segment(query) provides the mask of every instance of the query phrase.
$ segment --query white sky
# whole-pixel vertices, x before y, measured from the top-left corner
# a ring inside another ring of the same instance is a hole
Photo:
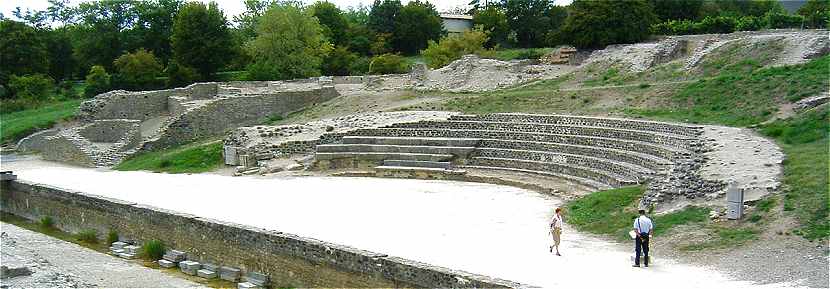
[[[0,0],[0,12],[6,17],[13,18],[12,12],[16,7],[20,7],[24,11],[28,8],[34,10],[45,10],[48,6],[47,0]],[[231,20],[233,15],[236,15],[244,11],[244,5],[242,0],[215,0],[223,11],[228,19]],[[431,0],[429,2],[435,5],[438,11],[448,10],[460,6],[464,6],[470,2],[470,0]],[[353,7],[360,5],[369,6],[373,3],[373,0],[327,0],[342,8]],[[573,0],[555,0],[556,5],[568,5]],[[89,2],[80,0],[71,0],[71,5],[76,5],[81,2]],[[317,1],[315,0],[302,0],[309,4]],[[210,2],[210,0],[196,0],[203,2]],[[405,4],[410,0],[401,0]]]

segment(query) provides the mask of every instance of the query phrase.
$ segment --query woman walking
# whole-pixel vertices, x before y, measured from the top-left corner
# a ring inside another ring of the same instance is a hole
[[[550,252],[553,252],[554,248],[556,249],[556,255],[561,257],[559,250],[559,246],[560,244],[563,221],[561,213],[562,209],[558,207],[555,210],[555,214],[552,219],[550,224],[550,228],[554,243],[550,248]]]

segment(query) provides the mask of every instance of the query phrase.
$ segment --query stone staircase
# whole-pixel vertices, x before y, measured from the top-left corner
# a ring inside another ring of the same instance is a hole
[[[128,156],[136,152],[140,143],[139,121],[133,121],[125,120],[124,122],[130,123],[132,129],[126,131],[116,140],[112,142],[106,141],[100,141],[94,142],[95,138],[88,136],[84,136],[84,131],[97,124],[93,123],[82,126],[72,127],[58,131],[56,134],[44,137],[45,143],[50,148],[46,149],[41,148],[44,159],[51,160],[67,161],[73,163],[96,167],[110,167],[119,163]]]
[[[695,162],[702,145],[700,127],[658,122],[610,118],[552,115],[514,114],[490,114],[486,115],[456,115],[445,121],[426,121],[396,124],[380,128],[360,129],[347,133],[339,142],[316,146],[316,158],[320,169],[369,169],[384,175],[388,172],[447,173],[461,174],[470,169],[521,172],[566,179],[597,189],[605,189],[644,183],[664,175],[681,164]]]

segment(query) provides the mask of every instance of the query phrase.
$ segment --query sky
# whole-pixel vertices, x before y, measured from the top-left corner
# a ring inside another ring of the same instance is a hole
[[[0,0],[0,12],[6,17],[13,18],[12,12],[16,7],[20,7],[24,11],[28,8],[34,10],[45,10],[48,6],[47,0]],[[244,11],[243,0],[215,0],[228,18],[231,19],[233,15],[237,15]],[[438,11],[446,11],[458,6],[465,6],[471,0],[431,0],[429,2],[435,5]],[[355,7],[361,5],[370,6],[374,0],[328,0],[343,9],[349,7]],[[555,5],[566,5],[573,0],[555,0]],[[76,5],[81,2],[88,2],[79,0],[71,0],[71,5]],[[308,3],[316,2],[316,0],[302,0]],[[208,0],[196,0],[203,2],[211,2]],[[401,0],[405,4],[410,0]]]

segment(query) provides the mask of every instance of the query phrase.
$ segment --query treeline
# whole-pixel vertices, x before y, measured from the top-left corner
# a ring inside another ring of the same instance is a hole
[[[89,96],[113,89],[142,90],[181,86],[198,81],[229,80],[275,80],[327,75],[399,73],[410,69],[405,56],[423,53],[432,66],[444,64],[467,52],[480,53],[485,49],[547,47],[568,44],[583,48],[601,48],[608,44],[637,42],[647,39],[652,33],[667,34],[711,33],[786,27],[825,28],[828,21],[828,0],[811,0],[796,14],[790,15],[774,0],[576,0],[569,6],[554,6],[550,0],[512,0],[490,1],[485,5],[473,0],[469,13],[478,29],[459,39],[447,38],[439,14],[430,2],[416,0],[403,5],[400,0],[375,0],[372,6],[342,9],[323,0],[307,6],[298,1],[244,0],[246,11],[229,19],[215,3],[187,2],[180,0],[112,0],[92,1],[70,6],[68,0],[49,0],[50,6],[44,11],[14,11],[15,20],[5,18],[0,21],[0,96],[4,99],[24,99],[30,102],[53,97],[78,95],[78,81],[83,80],[83,94]],[[4,101],[4,111],[13,106]]]

